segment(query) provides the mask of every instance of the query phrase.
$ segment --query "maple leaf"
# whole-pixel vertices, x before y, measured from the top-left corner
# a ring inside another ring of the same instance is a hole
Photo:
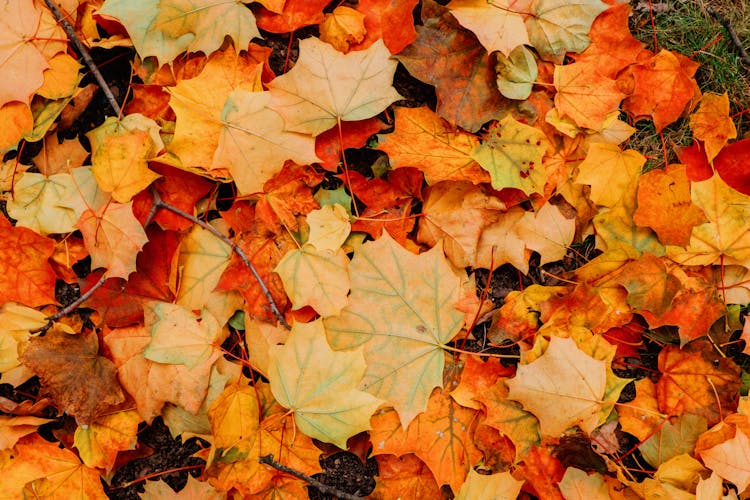
[[[702,416],[686,413],[663,423],[657,429],[639,448],[645,460],[656,467],[679,455],[692,452],[695,448],[699,435],[707,430],[706,419]]]
[[[566,52],[582,52],[589,44],[590,40],[587,35],[595,18],[608,7],[601,0],[534,0],[531,4],[529,15],[525,20],[531,45],[535,47],[542,58],[560,64]]]
[[[575,221],[565,217],[558,207],[548,203],[535,212],[525,212],[515,230],[525,244],[526,249],[540,253],[540,265],[563,259],[567,252],[569,246],[572,242],[575,234]]]
[[[723,148],[714,160],[714,166],[717,172],[726,183],[734,189],[746,195],[750,196],[750,180],[743,162],[747,155],[750,148],[750,140],[745,139],[735,142]],[[706,178],[710,177],[710,168],[706,168],[708,174]]]
[[[4,3],[0,11],[0,69],[6,76],[0,88],[0,107],[12,101],[18,101],[27,105],[33,93],[42,86],[44,79],[43,73],[49,68],[48,60],[57,52],[64,51],[67,44],[58,42],[45,48],[43,43],[35,42],[43,25],[42,18],[51,18],[51,13],[31,0],[13,0]],[[65,38],[58,28],[54,33],[50,33],[48,40]]]
[[[517,188],[527,194],[538,193],[542,192],[546,179],[546,173],[542,164],[542,157],[548,145],[548,141],[540,130],[517,121],[512,116],[508,115],[491,127],[486,134],[484,143],[476,147],[472,153],[472,157],[486,170],[490,173],[492,181],[492,188],[499,190],[505,188]]]
[[[137,412],[131,410],[104,416],[86,428],[79,426],[76,430],[74,436],[74,443],[84,464],[90,467],[104,469],[109,473],[114,466],[118,452],[135,449],[137,438],[137,430],[141,419]]]
[[[32,433],[36,432],[39,426],[54,420],[30,416],[3,416],[0,416],[0,450],[6,450],[15,446],[19,439]]]
[[[485,424],[499,431],[510,439],[514,446],[514,460],[520,460],[527,455],[530,450],[539,445],[541,441],[539,421],[531,412],[525,411],[520,403],[509,399],[508,394],[507,379],[498,379],[494,385],[477,395],[477,401],[481,402],[486,411]]]
[[[727,92],[721,95],[706,92],[702,97],[698,108],[690,117],[689,123],[695,138],[701,140],[705,146],[708,161],[712,162],[729,140],[736,138],[737,132],[729,113],[729,100]]]
[[[703,212],[691,202],[690,183],[686,174],[686,167],[678,164],[670,164],[664,170],[655,169],[641,175],[638,182],[637,201],[637,207],[633,215],[633,220],[637,225],[649,227],[655,231],[663,244],[667,245],[688,246],[693,227],[706,222]]]
[[[295,323],[285,345],[272,348],[269,361],[269,379],[274,396],[281,405],[290,409],[300,430],[310,437],[334,444],[345,450],[347,438],[370,428],[370,418],[382,401],[356,388],[365,372],[366,365],[361,349],[334,352],[327,343],[322,320],[307,324]]]
[[[571,500],[576,499],[582,500],[593,498],[610,498],[609,489],[603,478],[597,474],[589,474],[580,469],[573,467],[569,467],[559,484],[560,490],[565,499]]]
[[[44,236],[53,233],[66,233],[74,231],[78,215],[74,210],[64,204],[67,198],[77,191],[73,177],[67,173],[57,174],[47,177],[39,173],[25,172],[14,186],[14,196],[7,204],[8,214],[16,220],[19,227],[27,227]]]
[[[108,498],[104,492],[98,471],[83,464],[73,451],[59,447],[57,443],[48,442],[38,435],[24,437],[12,450],[0,452],[0,472],[3,476],[2,494],[12,493],[12,498],[21,498],[32,496],[71,498],[85,498],[95,500],[104,500]]]
[[[552,336],[547,350],[541,357],[526,365],[520,365],[514,378],[507,380],[510,399],[520,401],[526,410],[538,417],[541,433],[547,436],[557,436],[576,424],[589,433],[599,424],[598,413],[602,406],[606,382],[605,363],[585,354],[572,340]]]
[[[623,285],[628,291],[628,303],[636,310],[646,310],[660,315],[665,313],[670,308],[675,297],[681,289],[681,284],[678,278],[671,274],[662,260],[650,254],[644,254],[641,258],[622,267],[622,274],[617,278],[617,282]]]
[[[6,125],[0,132],[0,150],[7,150],[11,148],[22,139],[29,136],[32,133],[34,125],[34,118],[28,105],[24,103],[14,101],[0,106],[0,120]]]
[[[82,67],[73,57],[65,53],[59,53],[48,60],[49,68],[44,71],[44,81],[41,87],[36,90],[36,94],[48,99],[62,99],[72,96],[76,91],[81,78],[79,71]]]
[[[219,354],[217,346],[224,340],[222,335],[221,326],[213,315],[207,311],[203,311],[199,319],[189,310],[178,305],[155,301],[144,303],[144,318],[146,327],[150,330],[152,336],[151,341],[143,352],[144,357],[149,360],[165,364],[181,364],[191,369],[204,364],[211,359],[215,359]],[[174,335],[175,330],[181,332],[179,336]]]
[[[142,226],[133,215],[131,202],[123,204],[115,203],[103,206],[99,211],[86,210],[82,215],[76,225],[83,235],[85,244],[91,256],[91,268],[107,267],[109,277],[119,277],[127,279],[130,273],[136,270],[136,256],[148,239]]]
[[[697,66],[691,68],[683,65],[681,60],[673,53],[663,49],[651,58],[630,66],[626,71],[632,73],[634,84],[632,92],[622,103],[622,109],[627,112],[636,120],[652,116],[657,133],[681,116],[695,95],[700,92],[693,77]]]
[[[508,56],[516,47],[530,44],[524,21],[523,10],[528,2],[524,0],[496,0],[489,2],[485,0],[452,0],[447,7],[462,26],[472,31],[488,52],[500,51],[503,55]]]
[[[622,151],[617,145],[602,143],[594,143],[590,147],[585,160],[579,166],[579,173],[575,182],[592,185],[591,200],[602,206],[613,207],[621,203],[627,207],[633,207],[638,177],[646,160],[641,154],[633,150]]]
[[[250,57],[242,57],[229,48],[212,54],[199,74],[193,78],[180,80],[175,87],[169,89],[169,105],[176,114],[174,136],[168,147],[168,151],[178,156],[181,164],[177,167],[196,171],[199,175],[206,172],[213,175],[212,170],[213,159],[223,127],[221,117],[226,101],[235,89],[258,90],[259,62]]]
[[[285,289],[290,296],[294,309],[298,309],[306,305],[313,307],[322,317],[336,316],[348,303],[347,297],[349,290],[348,259],[343,250],[318,249],[314,246],[307,244],[300,249],[288,252],[273,270],[281,276]]]
[[[307,216],[307,221],[310,231],[308,242],[319,250],[328,250],[334,252],[338,250],[347,239],[351,231],[351,225],[347,211],[341,204],[336,203],[331,205],[326,205],[316,210],[311,211]]]
[[[187,475],[187,481],[184,487],[180,491],[179,495],[187,499],[220,500],[225,500],[227,497],[226,493],[220,491],[215,488],[209,483],[195,478],[191,475]],[[143,496],[148,498],[159,499],[164,499],[174,497],[175,493],[171,486],[166,481],[147,481],[144,488]]]
[[[750,440],[746,434],[742,429],[737,428],[733,437],[700,452],[700,457],[706,465],[714,471],[721,477],[731,482],[737,486],[738,490],[745,491],[750,484],[750,469],[747,465],[750,458]]]
[[[370,137],[385,128],[385,124],[379,118],[375,117],[366,120],[351,122],[341,122],[340,130],[336,127],[321,134],[316,137],[316,146],[315,150],[316,154],[320,159],[321,166],[325,169],[333,172],[337,171],[343,151],[349,148],[358,148],[364,146]]]
[[[213,167],[228,168],[240,192],[246,194],[262,191],[264,183],[280,171],[286,160],[290,159],[300,164],[307,164],[319,161],[315,153],[315,140],[309,136],[289,131],[289,124],[284,122],[280,114],[268,107],[274,96],[270,92],[250,92],[243,90],[236,90],[227,99],[221,117],[223,126],[218,145],[213,160]]]
[[[425,193],[423,208],[424,220],[419,226],[417,241],[434,247],[442,238],[445,254],[456,267],[465,267],[474,265],[480,236],[485,228],[499,219],[501,211],[507,208],[500,200],[485,193],[481,188],[470,183],[457,181],[458,182],[440,182],[428,188]]]
[[[188,213],[194,212],[196,203],[205,196],[214,187],[206,179],[180,169],[152,162],[149,167],[155,172],[162,176],[153,183],[155,188],[163,202]],[[158,210],[153,219],[163,230],[185,231],[191,228],[192,222],[181,216],[167,210]],[[137,219],[143,223],[147,220],[150,211],[153,207],[154,196],[150,191],[143,191],[133,199],[133,212]]]
[[[516,230],[527,213],[519,207],[514,207],[498,217],[498,221],[490,225],[484,229],[477,243],[476,255],[472,263],[472,267],[487,268],[496,268],[504,264],[511,264],[525,274],[528,272],[528,264],[529,256],[526,252],[526,244]]]
[[[448,126],[447,122],[442,119],[427,107],[413,108],[397,107],[395,113],[395,131],[389,134],[378,135],[378,149],[387,152],[392,168],[414,166],[423,171],[428,184],[432,185],[442,181],[469,181],[475,184],[488,181],[488,174],[481,169],[471,155],[475,147],[480,144],[476,136]]]
[[[416,38],[416,33],[413,21],[412,12],[419,0],[360,0],[357,5],[357,10],[365,15],[364,21],[365,37],[363,41],[352,48],[357,51],[367,47],[381,38],[392,54],[398,54]]]
[[[461,407],[441,389],[436,389],[430,397],[425,412],[416,417],[405,429],[400,422],[402,418],[391,409],[380,410],[372,418],[371,440],[374,444],[372,454],[388,453],[398,455],[413,453],[423,461],[431,470],[438,484],[449,484],[454,491],[459,490],[467,475],[481,455],[470,437],[478,411]]]
[[[31,340],[21,357],[21,361],[38,375],[44,387],[49,390],[57,404],[65,411],[74,416],[79,424],[90,424],[99,416],[124,401],[124,396],[116,378],[114,365],[110,360],[98,355],[99,343],[96,334],[84,334],[72,335],[53,328],[43,337],[37,337]]]
[[[152,362],[144,357],[143,352],[152,340],[150,332],[142,326],[115,329],[104,338],[104,342],[107,346],[117,367],[117,376],[122,386],[135,400],[139,415],[148,423],[161,413],[161,409],[166,402],[171,402],[180,406],[193,413],[198,412],[205,397],[212,365],[217,357],[210,358],[207,362],[190,370],[184,365],[174,365]]]
[[[516,480],[509,471],[488,475],[481,475],[473,469],[469,473],[465,482],[461,487],[456,497],[457,500],[468,500],[478,498],[513,498],[518,496],[525,481]]]
[[[329,2],[326,0],[284,0],[281,10],[277,4],[273,8],[268,6],[269,0],[265,0],[261,3],[265,6],[257,12],[257,19],[258,27],[264,30],[274,33],[286,33],[295,31],[302,27],[314,24],[320,24],[324,19],[323,9]]]
[[[557,90],[554,98],[557,112],[573,120],[579,127],[599,130],[610,113],[617,112],[619,104],[626,95],[619,90],[614,79],[605,76],[599,73],[600,62],[579,62],[562,66],[555,66],[554,77],[554,84]]]
[[[431,0],[423,0],[422,5],[422,26],[417,26],[417,39],[399,54],[397,58],[413,76],[436,87],[438,99],[437,113],[451,123],[472,132],[477,131],[483,124],[497,116],[504,103],[496,85],[496,76],[489,59],[489,55],[473,35],[460,27],[448,9]]]
[[[92,146],[92,172],[99,186],[106,192],[110,193],[116,202],[126,203],[160,176],[148,168],[148,160],[153,159],[164,146],[159,134],[159,126],[152,120],[138,114],[130,114],[120,121],[110,116],[103,124],[87,134]]]
[[[692,201],[705,215],[708,222],[695,226],[692,231],[689,245],[683,249],[675,246],[667,246],[667,252],[670,258],[683,265],[735,264],[750,268],[750,232],[747,231],[746,222],[750,217],[750,197],[734,190],[725,183],[717,174],[707,180],[691,183]]]
[[[610,7],[595,19],[588,34],[591,41],[590,45],[580,54],[573,57],[579,62],[591,61],[597,63],[599,71],[607,77],[614,78],[624,68],[636,62],[637,56],[644,51],[643,43],[637,40],[631,33],[628,25],[629,17],[632,7],[627,4],[618,4]]]
[[[394,455],[384,454],[375,456],[378,463],[378,473],[375,489],[372,494],[374,498],[385,500],[397,500],[403,498],[438,498],[441,493],[432,473],[423,461],[413,454],[406,454],[399,457]]]
[[[397,64],[382,41],[376,42],[366,50],[342,54],[329,45],[316,38],[308,38],[300,41],[300,57],[293,68],[268,84],[271,94],[270,107],[282,115],[287,130],[316,136],[335,126],[342,121],[357,121],[375,116],[401,97],[391,85]]]
[[[692,413],[705,417],[710,427],[719,422],[723,411],[731,412],[737,406],[736,397],[739,385],[739,367],[729,358],[721,358],[718,365],[714,364],[714,357],[708,340],[700,339],[689,343],[681,348],[672,345],[666,346],[659,354],[658,368],[662,375],[656,387],[659,409],[669,414]]]
[[[239,2],[226,2],[222,0],[140,0],[136,2],[125,0],[107,0],[98,11],[99,15],[115,18],[124,25],[141,57],[155,56],[160,64],[170,63],[182,52],[202,52],[209,54],[220,48],[226,35],[232,38],[237,49],[247,46],[252,38],[260,37],[252,11]]]
[[[361,386],[396,407],[403,425],[408,425],[418,413],[424,410],[433,388],[441,385],[444,362],[444,346],[459,330],[463,322],[462,314],[452,307],[458,301],[460,290],[459,278],[447,262],[438,246],[418,256],[410,253],[398,245],[386,233],[379,240],[365,244],[355,255],[349,266],[351,289],[349,304],[339,315],[327,318],[324,323],[333,349],[349,349],[363,344],[367,369]]]
[[[6,257],[0,273],[0,294],[4,301],[14,301],[32,307],[55,303],[55,274],[48,261],[54,251],[54,241],[25,228],[0,225],[0,253]]]
[[[232,252],[230,246],[208,231],[196,225],[181,242],[180,247],[179,265],[181,270],[179,284],[177,291],[177,303],[189,309],[200,309],[206,304],[211,293],[217,285],[223,272],[229,263]]]
[[[345,53],[349,51],[351,45],[361,42],[365,37],[364,15],[356,10],[345,6],[338,6],[330,13],[325,14],[324,19],[320,26],[320,39],[325,42],[330,44],[340,52]]]

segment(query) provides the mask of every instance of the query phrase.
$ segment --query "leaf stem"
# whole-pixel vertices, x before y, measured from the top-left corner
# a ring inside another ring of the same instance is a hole
[[[344,492],[338,489],[327,485],[303,473],[279,463],[274,460],[272,453],[264,456],[259,457],[258,461],[262,464],[268,465],[278,470],[289,474],[299,479],[301,479],[307,482],[322,493],[346,500],[362,500],[362,497],[361,497]]]
[[[188,220],[208,231],[232,248],[232,249],[240,258],[245,266],[250,270],[260,287],[270,306],[272,312],[280,324],[284,326],[286,329],[291,330],[291,328],[280,311],[268,288],[263,279],[240,246],[208,223],[186,212],[163,201],[156,189],[152,189],[153,205],[145,223],[150,223],[159,208],[167,210]]]
[[[122,111],[111,90],[92,58],[87,48],[76,34],[75,30],[65,18],[61,12],[51,0],[44,0],[46,4],[62,27],[69,39],[75,46],[100,87],[104,93],[110,105],[118,117],[121,116]]]

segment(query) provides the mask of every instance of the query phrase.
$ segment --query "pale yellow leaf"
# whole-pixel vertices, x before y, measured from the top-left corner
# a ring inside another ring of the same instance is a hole
[[[278,264],[274,270],[281,278],[285,290],[293,302],[293,309],[298,309],[307,305],[312,306],[323,318],[339,314],[342,308],[348,304],[347,296],[349,291],[349,276],[347,270],[349,261],[344,251],[340,248],[335,251],[318,249],[312,245],[306,244],[302,248],[288,252]]]
[[[326,340],[326,334],[321,319],[311,323],[305,324],[295,323],[285,345],[273,347],[270,354],[269,379],[274,396],[280,404],[292,411],[300,431],[309,436],[333,444],[345,450],[348,438],[360,432],[370,429],[370,418],[380,404],[381,400],[357,388],[365,372],[366,365],[361,348],[338,352],[332,350]]]
[[[197,316],[190,310],[180,305],[154,301],[149,301],[144,304],[144,322],[153,337],[143,353],[145,358],[154,361],[165,364],[183,364],[189,369],[194,368],[219,355],[219,347],[224,339],[223,331],[215,318],[209,313],[204,312],[201,316]]]
[[[524,23],[524,13],[519,11],[518,7],[524,3],[517,0],[452,0],[447,6],[461,25],[474,33],[479,41],[488,52],[498,51],[507,57],[515,47],[529,44],[529,40],[526,27]]]
[[[552,336],[547,349],[541,357],[526,365],[519,365],[516,376],[508,380],[509,398],[521,402],[526,410],[532,413],[539,419],[540,429],[543,435],[557,437],[569,428],[577,425],[587,432],[591,432],[599,423],[598,414],[601,408],[606,386],[606,364],[583,353],[572,339]]]
[[[315,154],[315,141],[311,136],[289,131],[288,125],[277,112],[267,107],[272,95],[268,92],[250,92],[243,90],[235,90],[226,101],[221,115],[222,127],[217,148],[213,158],[212,169],[225,168],[230,171],[241,194],[250,194],[263,191],[263,184],[281,170],[286,160],[291,160],[299,164],[308,164],[320,161]]]
[[[283,116],[286,130],[310,134],[316,136],[335,126],[340,121],[356,121],[373,117],[401,97],[392,85],[397,63],[381,38],[365,50],[342,54],[330,45],[312,37],[300,41],[300,56],[293,69],[269,83],[272,97],[270,106]]]
[[[456,500],[506,500],[518,498],[517,497],[525,481],[516,480],[508,471],[504,472],[487,475],[482,475],[471,469],[464,483],[456,496]]]
[[[738,428],[734,437],[723,442],[707,450],[701,451],[700,456],[705,465],[724,479],[736,485],[740,492],[745,491],[750,485],[750,440],[744,432]]]
[[[385,232],[377,241],[365,243],[356,253],[349,267],[352,290],[347,307],[337,316],[326,318],[325,323],[331,345],[336,349],[350,349],[363,344],[367,368],[361,387],[394,406],[404,427],[425,409],[433,388],[442,385],[445,352],[443,348],[456,334],[463,324],[463,315],[454,307],[460,298],[461,280],[445,258],[439,245],[420,255],[415,255],[404,249]]]
[[[313,245],[319,250],[327,250],[334,251],[338,250],[350,234],[351,228],[351,224],[349,220],[349,215],[346,210],[341,204],[336,203],[332,205],[326,205],[309,213],[306,219],[310,229],[310,233],[307,243]]]
[[[208,231],[195,225],[182,241],[180,248],[179,265],[181,270],[177,294],[177,303],[189,309],[200,309],[207,303],[212,292],[216,286],[229,261],[232,252],[231,247]]]
[[[582,470],[572,467],[568,467],[559,485],[561,492],[566,500],[609,500],[610,497],[607,485],[602,477],[596,473],[588,474]]]

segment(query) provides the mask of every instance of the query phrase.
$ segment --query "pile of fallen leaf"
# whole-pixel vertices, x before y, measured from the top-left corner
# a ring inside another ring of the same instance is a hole
[[[628,31],[629,6],[613,0],[512,0],[392,1],[262,0],[248,5],[217,0],[60,0],[57,4],[84,44],[100,53],[131,45],[137,53],[123,107],[81,137],[66,133],[90,104],[98,86],[81,83],[87,69],[44,1],[9,0],[0,5],[0,148],[7,153],[0,169],[4,216],[0,219],[0,383],[19,388],[39,377],[40,393],[0,399],[0,491],[3,497],[106,498],[113,473],[142,451],[137,430],[160,417],[175,438],[200,438],[202,467],[181,494],[200,497],[301,498],[308,494],[306,481],[258,461],[263,455],[308,476],[322,472],[320,458],[338,448],[378,461],[375,491],[349,491],[375,498],[515,498],[739,498],[750,487],[750,400],[741,396],[750,329],[741,326],[750,296],[750,139],[737,139],[727,95],[701,94],[694,77],[698,64],[681,54],[644,48]],[[498,308],[474,271],[513,267],[521,274],[555,261],[571,262],[582,240],[595,234],[596,258],[555,278],[555,286],[536,284],[511,292]],[[651,120],[657,132],[678,120],[688,120],[694,143],[678,152],[681,163],[643,172],[646,159],[627,144],[638,120]],[[415,79],[435,87],[437,106],[405,107],[393,83],[398,63]],[[353,149],[382,151],[374,164],[349,168]],[[296,62],[264,42],[260,32],[299,48]],[[163,482],[147,482],[145,498],[175,495]],[[275,75],[269,59],[287,59]]]

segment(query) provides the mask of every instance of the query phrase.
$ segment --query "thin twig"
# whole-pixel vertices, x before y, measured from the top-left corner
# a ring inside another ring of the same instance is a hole
[[[146,220],[150,222],[158,209],[162,208],[178,215],[198,225],[212,234],[231,247],[234,252],[239,256],[245,266],[250,270],[260,287],[270,306],[271,310],[278,321],[282,325],[287,329],[291,329],[277,305],[263,279],[240,246],[208,223],[163,201],[157,191],[153,188],[152,193],[154,205]]]
[[[114,96],[110,88],[92,58],[87,48],[78,37],[75,30],[65,18],[61,11],[53,4],[52,0],[44,0],[46,4],[52,12],[66,33],[68,37],[74,44],[105,95],[110,105],[118,118],[121,114],[121,109]]]
[[[53,324],[56,321],[77,309],[80,305],[91,297],[104,283],[107,279],[106,271],[95,284],[84,293],[79,296],[79,298],[66,306],[53,315],[46,318],[48,323],[39,328],[29,331],[32,333],[46,332]]]
[[[733,44],[741,56],[741,60],[744,65],[750,66],[750,56],[742,44],[736,32],[728,19],[711,7],[709,5],[706,10],[713,17],[721,24],[728,33]]]
[[[338,498],[346,500],[362,500],[362,497],[361,497],[344,492],[338,489],[327,485],[303,473],[279,463],[274,460],[272,453],[264,456],[259,457],[259,462],[262,464],[268,465],[278,470],[292,475],[307,482],[324,494],[331,495]]]

